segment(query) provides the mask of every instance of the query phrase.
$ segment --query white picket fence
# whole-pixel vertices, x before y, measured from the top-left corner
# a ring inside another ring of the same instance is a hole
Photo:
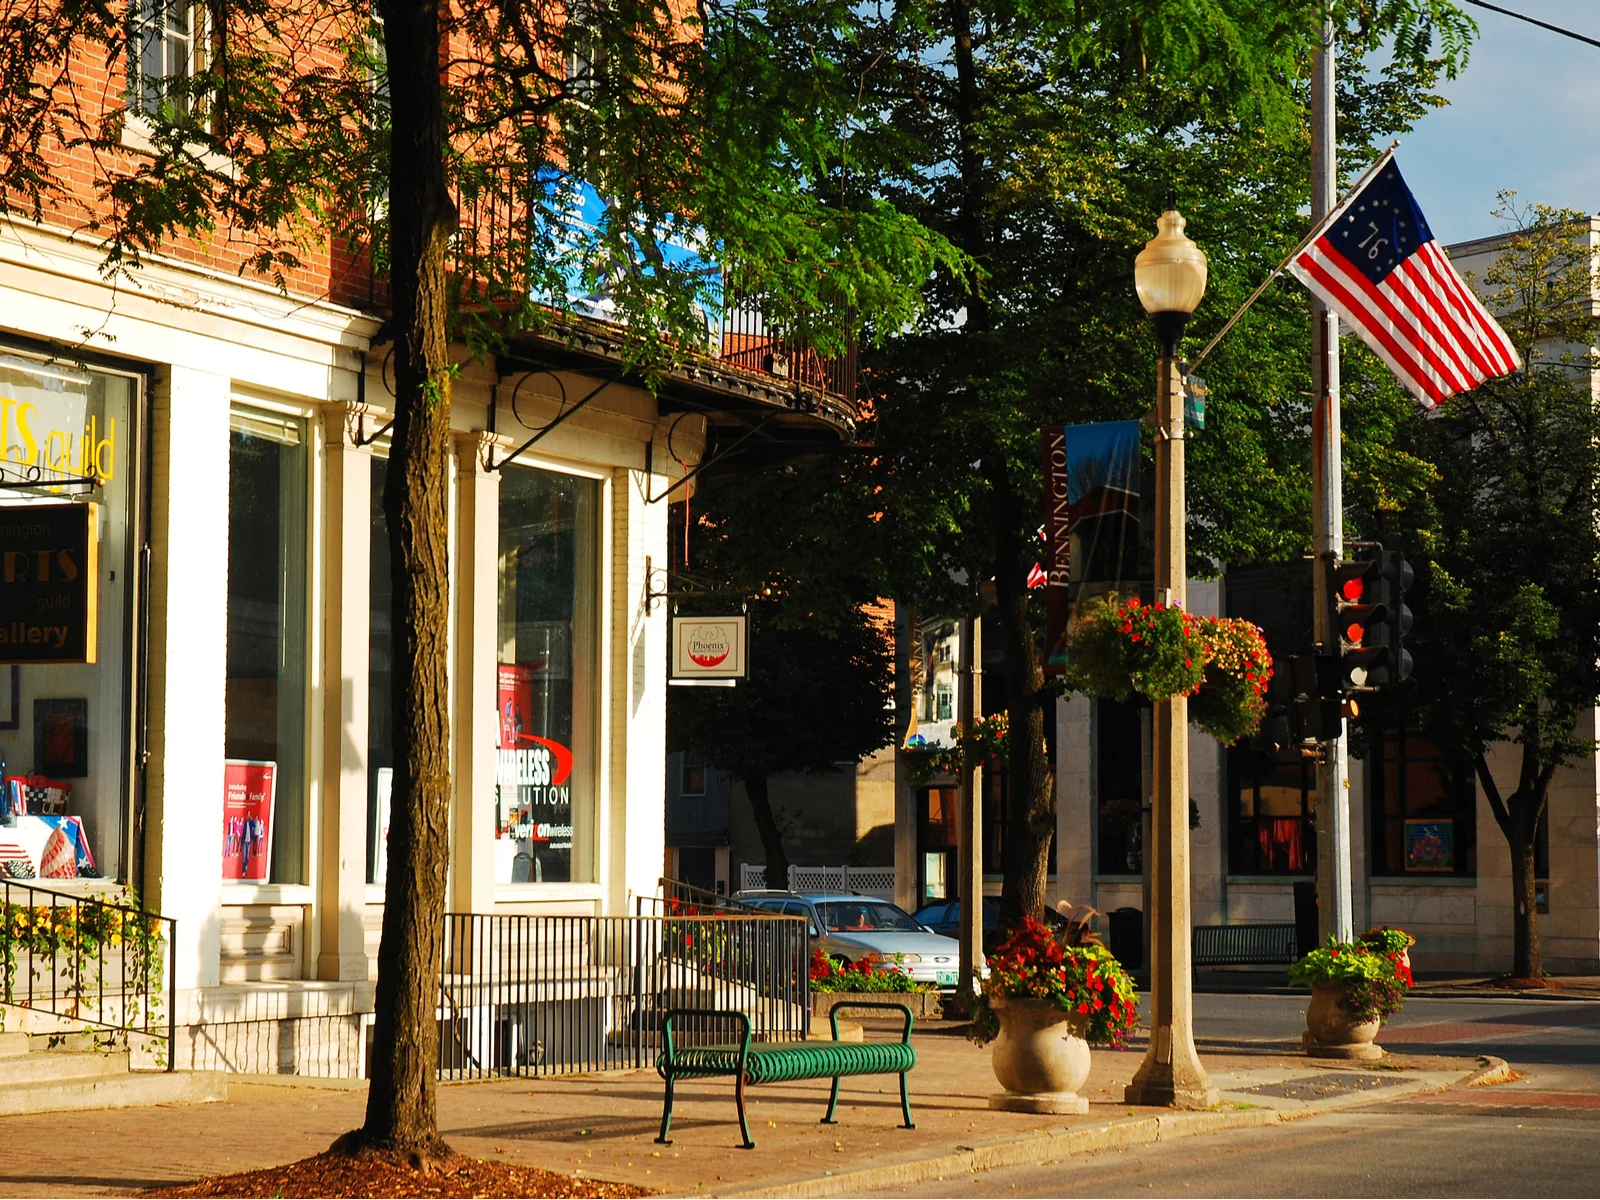
[[[787,888],[795,892],[840,891],[874,896],[893,901],[895,893],[896,871],[892,867],[812,866],[789,865]],[[767,888],[765,865],[741,863],[740,880],[741,890]]]

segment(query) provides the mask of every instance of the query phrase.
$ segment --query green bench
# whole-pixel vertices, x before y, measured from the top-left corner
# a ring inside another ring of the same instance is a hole
[[[834,1123],[841,1078],[848,1075],[898,1074],[905,1129],[915,1129],[909,1106],[907,1073],[916,1066],[916,1053],[910,1042],[914,1015],[904,1003],[848,1001],[835,1005],[829,1014],[833,1035],[832,1042],[802,1042],[752,1043],[750,1018],[744,1013],[727,1010],[681,1008],[668,1011],[663,1024],[664,1047],[657,1060],[657,1070],[665,1082],[664,1111],[657,1143],[668,1144],[677,1080],[732,1075],[738,1114],[744,1149],[754,1149],[745,1112],[745,1085],[832,1078],[832,1089],[824,1123]],[[846,1042],[839,1040],[839,1009],[876,1009],[901,1012],[905,1019],[900,1042]],[[675,1037],[674,1023],[685,1017],[739,1024],[742,1040],[732,1043],[681,1046]]]

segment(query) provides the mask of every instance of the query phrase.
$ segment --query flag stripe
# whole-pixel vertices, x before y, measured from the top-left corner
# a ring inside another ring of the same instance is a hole
[[[1429,361],[1425,348],[1403,337],[1393,318],[1391,306],[1371,302],[1378,295],[1368,280],[1358,272],[1350,270],[1340,255],[1328,253],[1320,240],[1300,260],[1328,292],[1322,298],[1346,319],[1372,348],[1385,358],[1407,386],[1427,403],[1432,404],[1456,390],[1446,383],[1435,363]]]
[[[1483,341],[1498,369],[1498,373],[1503,374],[1516,370],[1522,365],[1520,356],[1503,329],[1473,292],[1465,284],[1436,241],[1423,248],[1425,264],[1438,275],[1460,300],[1470,315],[1470,324],[1473,331]]]
[[[1413,266],[1413,259],[1392,273],[1381,287],[1392,294],[1413,316],[1419,342],[1430,337],[1436,349],[1451,365],[1452,386],[1459,390],[1475,386],[1486,374],[1477,348],[1463,330],[1447,321],[1438,320],[1440,311],[1448,314],[1450,301],[1438,292],[1431,280]]]
[[[1477,375],[1474,385],[1483,379],[1502,372],[1498,357],[1490,346],[1486,345],[1482,330],[1471,310],[1464,306],[1462,296],[1449,277],[1455,273],[1451,269],[1441,274],[1428,249],[1437,244],[1431,243],[1420,250],[1407,264],[1408,274],[1426,288],[1450,320],[1451,329],[1459,335]]]

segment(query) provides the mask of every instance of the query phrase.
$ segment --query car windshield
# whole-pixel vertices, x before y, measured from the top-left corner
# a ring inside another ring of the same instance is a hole
[[[883,902],[861,901],[820,902],[816,907],[826,928],[834,932],[855,932],[878,931],[918,933],[924,931],[913,918],[893,905]]]

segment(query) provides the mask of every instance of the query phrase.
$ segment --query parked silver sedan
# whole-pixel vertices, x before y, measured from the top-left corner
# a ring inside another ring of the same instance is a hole
[[[948,989],[956,985],[959,965],[959,946],[955,940],[934,933],[892,903],[873,897],[850,893],[753,890],[736,893],[734,901],[785,915],[806,916],[816,944],[827,956],[843,964],[897,970],[918,982]]]

